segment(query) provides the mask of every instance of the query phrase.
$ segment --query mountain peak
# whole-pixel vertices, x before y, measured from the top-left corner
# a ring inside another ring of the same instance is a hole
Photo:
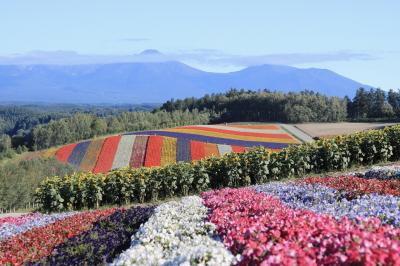
[[[139,54],[142,55],[162,55],[162,53],[155,49],[147,49],[143,51]]]

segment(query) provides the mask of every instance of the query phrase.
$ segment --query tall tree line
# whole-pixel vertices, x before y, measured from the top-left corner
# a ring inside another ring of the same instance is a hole
[[[188,98],[168,101],[161,106],[160,110],[172,111],[177,110],[189,110],[196,109],[209,112],[212,122],[255,121],[265,121],[295,123],[306,122],[335,122],[348,120],[353,121],[392,120],[400,119],[400,92],[393,90],[386,92],[380,89],[368,89],[360,88],[353,99],[348,98],[330,97],[310,91],[282,93],[265,90],[257,91],[232,89],[225,93],[221,93],[206,95],[200,98]]]
[[[184,111],[178,110],[170,112],[163,111],[153,112],[126,112],[113,116],[103,118],[90,114],[77,114],[71,117],[52,121],[47,124],[37,126],[33,129],[32,134],[33,147],[35,150],[47,148],[54,146],[86,139],[108,134],[144,130],[194,124],[207,124],[209,121],[209,114],[206,112],[199,112],[195,109],[191,111],[186,110]]]
[[[305,91],[298,93],[289,92],[291,93],[272,92],[267,90],[257,91],[232,89],[226,93],[222,93],[207,95],[199,99],[193,98],[188,98],[181,100],[172,100],[168,101],[161,106],[160,110],[172,111],[189,109],[187,110],[197,109],[203,111],[208,111],[213,122],[253,121],[273,121],[297,123],[298,122],[332,122],[345,120],[347,116],[347,100],[336,97],[329,97],[310,91]]]
[[[347,106],[348,107],[349,119],[357,121],[363,120],[380,119],[400,119],[400,91],[390,90],[388,93],[380,89],[374,89],[366,90],[360,87],[357,91],[355,96],[352,101],[346,99],[348,103]]]
[[[53,121],[57,121],[63,118],[71,117],[75,115],[84,114],[102,118],[116,116],[124,112],[145,111],[149,112],[159,105],[150,104],[103,105],[95,105],[55,104],[28,104],[18,105],[4,104],[0,106],[0,159],[4,157],[10,158],[17,152],[21,152],[33,147],[32,131],[36,126],[47,124]]]

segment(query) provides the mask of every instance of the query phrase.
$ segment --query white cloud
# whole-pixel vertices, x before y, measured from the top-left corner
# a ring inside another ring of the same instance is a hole
[[[224,53],[218,50],[208,49],[195,49],[197,50],[182,51],[171,53],[161,53],[156,50],[147,50],[140,53],[128,55],[87,55],[81,54],[71,51],[53,51],[49,52],[41,51],[35,51],[24,54],[16,54],[8,56],[0,56],[0,64],[15,64],[19,65],[42,64],[67,65],[80,64],[99,64],[116,63],[139,62],[150,62],[179,61],[184,62],[190,65],[202,66],[206,66],[214,68],[240,68],[257,65],[268,64],[293,65],[312,63],[332,62],[336,61],[365,60],[376,60],[377,58],[371,54],[348,51],[341,51],[322,53],[289,53],[275,54],[253,55],[236,55]]]
[[[129,42],[139,42],[150,41],[150,39],[148,38],[124,38],[120,39],[120,41]]]

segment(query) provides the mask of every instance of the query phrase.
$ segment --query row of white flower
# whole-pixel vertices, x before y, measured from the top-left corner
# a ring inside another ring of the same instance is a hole
[[[183,197],[179,202],[170,202],[163,204],[156,208],[155,212],[150,218],[139,230],[132,238],[131,247],[114,260],[113,265],[230,265],[236,262],[237,259],[229,252],[214,234],[215,229],[215,225],[205,220],[207,216],[208,209],[202,203],[202,199],[197,196]]]

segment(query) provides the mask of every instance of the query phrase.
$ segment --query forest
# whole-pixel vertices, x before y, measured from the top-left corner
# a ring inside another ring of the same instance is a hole
[[[156,129],[193,124],[207,124],[209,121],[209,116],[207,112],[199,112],[195,109],[191,111],[184,111],[178,110],[170,112],[163,111],[151,112],[144,112],[140,111],[134,112],[125,112],[117,115],[104,118],[89,114],[77,114],[69,118],[64,118],[56,121],[52,121],[47,124],[34,127],[32,131],[32,149],[38,150],[54,146],[109,134],[125,132],[130,132],[142,130]]]
[[[257,91],[232,89],[225,93],[212,94],[199,98],[188,98],[168,101],[161,106],[158,110],[164,110],[169,112],[177,110],[191,110],[196,109],[200,111],[206,111],[210,113],[211,123],[222,122],[248,121],[267,122],[301,123],[304,122],[324,122],[357,121],[396,120],[400,118],[400,91],[390,90],[388,93],[380,89],[369,89],[359,88],[353,99],[348,98],[330,97],[311,91],[305,91],[298,93],[287,93],[265,90]]]
[[[125,112],[149,112],[159,105],[155,104],[129,105],[84,105],[62,104],[53,104],[49,105],[43,104],[8,104],[0,105],[0,159],[4,157],[10,157],[16,152],[21,152],[29,149],[33,151],[35,142],[33,138],[33,134],[34,129],[39,128],[50,123],[51,124],[64,119],[68,121],[79,121],[82,117],[101,118],[106,119],[116,116]]]

